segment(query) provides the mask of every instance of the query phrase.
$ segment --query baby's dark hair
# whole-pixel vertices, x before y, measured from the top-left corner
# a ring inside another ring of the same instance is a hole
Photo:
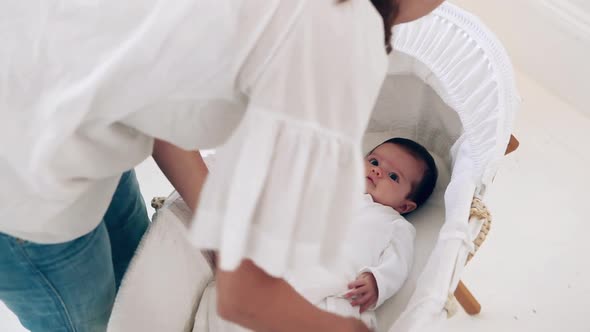
[[[438,176],[438,171],[434,160],[432,156],[426,148],[414,141],[409,139],[399,137],[395,137],[387,140],[375,147],[370,153],[371,153],[378,147],[384,144],[394,144],[404,149],[418,160],[423,161],[426,166],[421,180],[418,184],[412,185],[412,189],[407,198],[415,202],[419,208],[431,195],[435,187]]]

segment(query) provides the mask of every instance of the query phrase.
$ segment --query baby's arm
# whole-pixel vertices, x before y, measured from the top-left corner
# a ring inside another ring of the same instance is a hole
[[[355,281],[349,283],[348,288],[351,290],[344,296],[350,300],[352,306],[360,306],[360,312],[362,313],[365,311],[374,307],[378,299],[378,287],[374,275],[370,272],[364,272],[359,275]]]
[[[369,272],[374,278],[377,290],[377,299],[374,308],[378,307],[399,290],[407,278],[409,274],[413,261],[414,251],[415,229],[404,219],[395,220],[395,226],[388,247],[382,252],[377,266],[363,268],[360,272],[361,276]]]

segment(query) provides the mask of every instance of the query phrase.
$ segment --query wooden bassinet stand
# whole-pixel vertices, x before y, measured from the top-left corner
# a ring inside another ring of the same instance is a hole
[[[469,262],[485,240],[489,232],[491,224],[491,216],[487,208],[480,199],[474,198],[471,206],[470,217],[470,222],[476,219],[483,220],[483,225],[479,234],[474,241],[474,252],[469,255],[466,263]],[[474,296],[465,285],[462,281],[460,281],[454,293],[454,297],[456,300],[463,308],[468,315],[475,315],[481,312],[481,306]],[[505,156],[516,150],[519,146],[519,142],[512,134],[505,153]],[[450,316],[454,315],[455,310],[453,305],[454,299],[451,297],[447,303],[446,308]]]

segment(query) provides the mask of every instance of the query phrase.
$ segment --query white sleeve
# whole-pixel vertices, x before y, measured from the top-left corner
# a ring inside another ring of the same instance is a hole
[[[156,0],[134,1],[101,0],[96,1],[1,2],[0,9],[2,48],[0,59],[0,141],[5,142],[0,149],[0,216],[0,232],[42,243],[58,243],[76,238],[96,227],[108,206],[122,173],[138,165],[152,153],[153,137],[161,138],[186,148],[195,146],[195,134],[205,135],[200,115],[195,113],[211,95],[220,94],[227,79],[225,67],[233,58],[232,53],[223,48],[232,46],[234,16],[233,1],[219,0]]]
[[[381,21],[370,2],[350,1],[340,5],[332,1],[282,1],[276,15],[268,24],[242,70],[240,85],[248,99],[246,114],[231,138],[218,150],[216,164],[205,184],[191,234],[192,240],[198,247],[218,250],[222,270],[233,270],[247,257],[272,276],[284,276],[291,266],[301,264],[329,266],[341,257],[340,246],[359,193],[363,190],[361,139],[386,71],[387,59],[383,46]]]
[[[27,4],[2,5],[2,15],[15,18],[0,27],[4,49],[10,51],[0,58],[0,82],[10,89],[0,95],[2,111],[7,110],[8,119],[0,124],[0,138],[10,144],[0,150],[0,171],[9,166],[30,188],[30,194],[65,205],[71,204],[83,193],[96,185],[95,181],[116,176],[138,164],[152,152],[152,137],[159,137],[186,147],[196,131],[192,111],[205,102],[198,100],[222,89],[213,83],[232,58],[222,46],[231,44],[233,15],[227,1],[209,0],[180,0],[173,3],[162,0],[149,0],[133,3],[112,1],[105,1]],[[149,111],[158,107],[160,117]]]
[[[358,273],[371,272],[376,280],[378,290],[378,299],[375,308],[377,308],[400,289],[406,280],[408,276],[413,263],[414,251],[415,228],[403,218],[396,220],[395,225],[389,245],[385,249],[380,256],[379,263],[376,267],[365,267]]]

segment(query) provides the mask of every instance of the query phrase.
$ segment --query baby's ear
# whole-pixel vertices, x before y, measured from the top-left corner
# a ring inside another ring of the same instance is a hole
[[[414,201],[407,199],[396,209],[401,215],[409,213],[413,211],[417,208],[417,204]]]

